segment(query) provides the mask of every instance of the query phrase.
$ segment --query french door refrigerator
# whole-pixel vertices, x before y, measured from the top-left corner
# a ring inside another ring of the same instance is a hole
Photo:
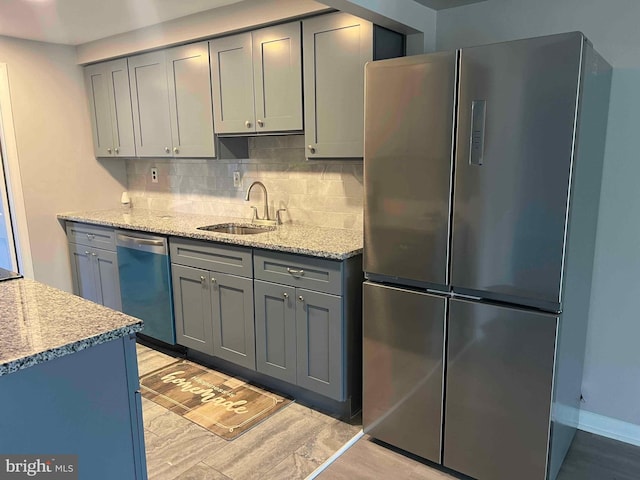
[[[479,480],[554,479],[573,437],[577,423],[610,84],[611,69],[582,34],[577,32],[368,63],[365,76],[364,242],[363,383],[363,430],[377,439]]]

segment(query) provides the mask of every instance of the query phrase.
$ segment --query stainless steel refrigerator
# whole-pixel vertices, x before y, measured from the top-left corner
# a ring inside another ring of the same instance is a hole
[[[363,420],[365,432],[382,441],[479,480],[555,479],[577,425],[611,75],[611,69],[582,34],[576,32],[369,63],[366,68],[364,183],[365,187],[363,353]]]

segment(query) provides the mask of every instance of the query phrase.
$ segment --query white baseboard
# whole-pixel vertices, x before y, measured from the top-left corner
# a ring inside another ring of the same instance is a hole
[[[638,425],[612,418],[582,410],[581,409],[579,418],[578,429],[634,445],[640,446],[640,425]]]

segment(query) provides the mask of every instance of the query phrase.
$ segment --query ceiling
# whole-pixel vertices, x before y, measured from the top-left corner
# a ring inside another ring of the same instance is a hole
[[[240,0],[0,0],[0,35],[63,44],[76,45],[170,20],[195,13],[239,2]]]
[[[0,35],[61,44],[77,45],[156,24],[188,15],[239,2],[242,0],[0,0]],[[414,0],[419,3],[436,10],[474,3],[485,0]]]

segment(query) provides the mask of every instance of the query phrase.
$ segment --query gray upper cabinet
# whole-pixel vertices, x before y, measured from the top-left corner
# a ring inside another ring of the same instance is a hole
[[[247,133],[255,131],[253,72],[251,34],[244,33],[210,41],[210,49],[212,88],[212,96],[214,103],[215,129],[216,133]]]
[[[165,51],[157,51],[129,58],[129,65],[133,113],[137,152],[138,156],[168,157],[172,156],[171,145],[171,127],[168,95],[168,86],[166,76]]]
[[[215,131],[220,134],[246,134],[301,130],[303,126],[302,111],[302,78],[300,21],[218,39],[210,41],[212,92],[214,101]]]
[[[302,103],[302,79],[300,22],[265,28],[252,32],[253,50],[253,63],[255,98],[256,133],[293,130],[302,130],[303,126]]]
[[[118,156],[131,157],[136,156],[128,68],[126,59],[121,59],[88,66],[84,68],[85,85],[89,100],[90,112],[93,134],[94,154],[98,157],[109,157]]]
[[[172,143],[172,152],[174,157],[215,157],[214,145],[213,122],[209,68],[209,55],[207,42],[202,42],[166,50],[167,72],[169,91],[169,104],[171,117]]]
[[[141,157],[215,157],[213,137],[213,123],[211,109],[211,95],[208,65],[208,51],[206,41],[201,43],[182,46],[164,51],[157,51],[129,58],[129,69],[137,155]]]
[[[336,13],[303,20],[304,76],[305,141],[307,145],[306,158],[338,158],[363,157],[364,107],[364,66],[367,61],[373,60],[373,25],[369,22],[345,13]]]

